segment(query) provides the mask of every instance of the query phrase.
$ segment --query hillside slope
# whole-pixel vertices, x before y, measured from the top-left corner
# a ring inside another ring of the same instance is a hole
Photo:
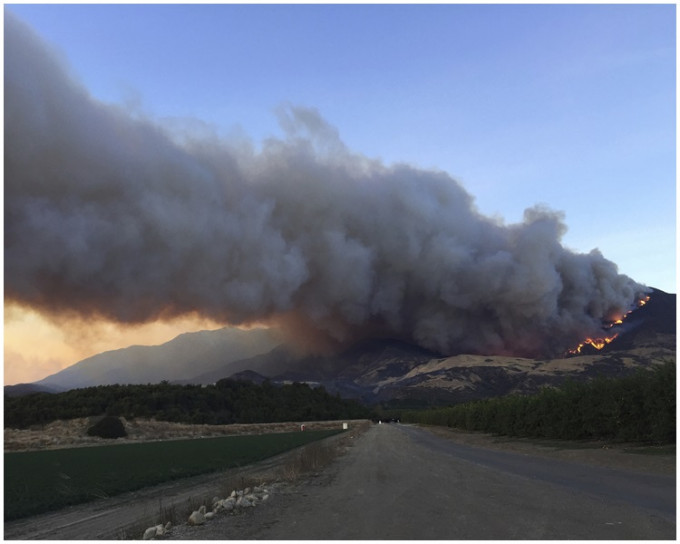
[[[231,329],[185,334],[161,346],[136,346],[97,355],[36,383],[20,386],[25,390],[37,386],[60,390],[104,384],[157,383],[163,380],[179,383],[209,384],[231,376],[258,382],[268,379],[275,383],[305,382],[323,385],[328,391],[369,403],[394,401],[423,405],[458,402],[517,392],[532,392],[545,385],[556,385],[568,378],[585,379],[596,375],[621,376],[676,358],[676,295],[653,290],[648,303],[632,312],[622,324],[607,330],[607,334],[618,334],[615,340],[600,351],[586,344],[578,356],[563,356],[548,360],[537,360],[495,355],[463,354],[441,355],[395,339],[371,339],[360,342],[339,353],[328,355],[301,355],[278,343],[273,333],[265,329],[243,331]]]
[[[83,360],[36,383],[52,389],[64,390],[98,385],[146,383],[157,383],[163,380],[173,381],[185,379],[190,375],[227,367],[231,362],[256,355],[271,350],[278,342],[269,329],[244,330],[225,328],[212,331],[204,331],[183,334],[168,342],[158,346],[132,346],[127,348],[105,352]]]

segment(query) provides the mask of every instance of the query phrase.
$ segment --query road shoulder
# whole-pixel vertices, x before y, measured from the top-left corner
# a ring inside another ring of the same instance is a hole
[[[524,454],[528,454],[597,466],[657,474],[676,475],[676,457],[675,448],[666,446],[659,447],[630,444],[619,444],[601,441],[581,441],[528,439],[498,436],[487,433],[463,431],[446,427],[417,425],[421,428],[441,437],[465,445]]]

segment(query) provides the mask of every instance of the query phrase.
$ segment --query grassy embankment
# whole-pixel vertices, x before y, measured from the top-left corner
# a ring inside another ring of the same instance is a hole
[[[172,480],[247,465],[279,454],[305,444],[325,438],[343,431],[329,430],[184,440],[25,452],[5,453],[5,521],[58,509],[70,505],[115,495]]]

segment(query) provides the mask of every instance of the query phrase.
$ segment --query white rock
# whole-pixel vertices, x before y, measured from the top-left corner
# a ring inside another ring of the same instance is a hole
[[[252,488],[248,487],[243,490],[243,495],[247,495],[250,494],[251,490],[251,489]]]
[[[253,505],[250,500],[245,497],[239,497],[238,501],[236,503],[236,507],[243,508],[245,508],[253,506]]]
[[[213,519],[214,515],[215,515],[214,512],[206,512],[204,516],[206,521],[209,520]]]
[[[206,511],[206,506],[204,505],[202,505],[199,509],[198,511],[203,514],[205,515]]]
[[[157,527],[154,526],[146,529],[143,535],[143,540],[147,540],[155,538],[155,537],[157,533]]]
[[[232,496],[232,498],[237,496],[237,494],[236,490],[233,490],[230,496],[231,498]]]
[[[165,527],[161,524],[160,524],[155,527],[156,529],[156,536],[162,536],[166,534]]]
[[[262,496],[262,500],[263,502],[268,500],[269,498],[269,494],[265,494]]]
[[[168,521],[165,526],[164,528],[166,532],[170,531],[170,530],[172,527],[172,523],[169,521]]]
[[[204,523],[205,523],[205,517],[204,513],[200,511],[200,508],[198,511],[194,511],[189,517],[188,524],[191,525],[200,525]]]

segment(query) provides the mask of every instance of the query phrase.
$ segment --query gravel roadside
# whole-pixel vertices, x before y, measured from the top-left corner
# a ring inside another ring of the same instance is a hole
[[[444,427],[422,426],[436,435],[467,445],[531,455],[582,463],[589,465],[659,474],[676,475],[676,458],[674,446],[642,446],[638,444],[616,443],[589,440],[577,441],[568,441],[540,439],[526,439],[498,436],[485,433],[472,433]]]
[[[401,466],[409,450],[393,436],[398,426],[385,424],[381,430],[374,425],[369,438],[360,437],[361,451],[354,451],[351,445],[342,457],[323,470],[307,475],[296,482],[278,486],[268,502],[232,515],[217,517],[201,527],[176,526],[166,538],[175,540],[326,539],[478,538],[509,537],[500,520],[515,528],[516,538],[600,538],[592,535],[610,535],[615,539],[628,534],[619,519],[635,519],[637,535],[671,533],[668,521],[651,520],[622,506],[602,505],[558,490],[557,498],[547,493],[542,485],[527,483],[526,491],[506,488],[481,470],[470,482],[434,456],[418,451],[420,464],[413,465],[414,456]],[[591,442],[557,442],[520,440],[439,428],[427,428],[434,434],[464,445],[597,467],[604,467],[649,474],[675,475],[675,454],[651,454],[629,453],[643,448]],[[544,519],[543,524],[516,523],[501,499],[486,500],[478,506],[468,493],[461,497],[438,488],[437,482],[457,481],[459,486],[486,486],[489,490],[480,496],[510,497],[517,492],[516,504],[521,504],[533,493],[538,497],[545,495],[538,508],[537,519]],[[472,511],[494,506],[494,500],[500,500],[498,515],[480,527],[463,519],[455,531],[441,520],[448,519],[450,504],[467,504]],[[584,523],[561,520],[563,511],[554,504],[562,504],[566,513],[571,509]],[[598,527],[590,527],[592,516],[616,517],[617,521],[605,522]],[[431,482],[428,471],[441,471]],[[383,456],[384,464],[376,461],[375,456]],[[388,439],[384,445],[376,436]],[[422,512],[433,512],[431,519]],[[412,518],[411,523],[400,518]]]

